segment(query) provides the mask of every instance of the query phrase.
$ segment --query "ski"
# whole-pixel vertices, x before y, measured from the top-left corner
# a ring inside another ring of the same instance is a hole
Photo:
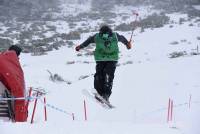
[[[93,100],[99,104],[104,108],[109,109],[115,108],[115,106],[114,106],[109,102],[102,98],[98,93],[94,92],[94,93],[89,91],[85,89],[83,89],[82,92],[84,95],[88,97],[92,100]]]
[[[96,99],[105,104],[110,108],[114,108],[114,107],[111,103],[106,100],[101,96],[97,93],[93,93]]]

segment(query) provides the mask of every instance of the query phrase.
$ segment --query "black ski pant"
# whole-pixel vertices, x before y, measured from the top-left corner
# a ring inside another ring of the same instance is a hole
[[[94,87],[98,93],[102,96],[106,96],[109,97],[111,95],[112,91],[111,92],[112,88],[113,82],[115,70],[116,69],[117,61],[97,61],[96,64],[96,72],[94,76]]]

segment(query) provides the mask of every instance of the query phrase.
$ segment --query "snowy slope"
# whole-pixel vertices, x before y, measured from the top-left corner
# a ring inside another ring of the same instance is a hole
[[[32,56],[29,54],[22,54],[20,57],[21,64],[24,70],[27,89],[31,86],[35,88],[39,87],[44,89],[48,93],[46,94],[47,104],[47,113],[48,117],[47,122],[44,121],[43,104],[39,99],[33,124],[30,124],[34,101],[31,101],[29,109],[29,117],[27,123],[15,123],[0,121],[0,128],[1,134],[9,134],[13,133],[18,134],[26,133],[33,134],[41,134],[45,133],[50,134],[109,134],[134,134],[132,133],[142,134],[200,134],[200,129],[197,127],[200,122],[200,90],[200,81],[199,76],[200,56],[189,55],[193,51],[200,42],[195,38],[199,36],[200,30],[198,25],[188,26],[191,22],[187,22],[181,25],[175,24],[172,29],[168,25],[162,28],[150,30],[140,33],[139,29],[135,31],[133,46],[133,50],[127,50],[123,44],[119,44],[121,50],[119,64],[116,71],[113,89],[113,93],[110,99],[111,103],[117,107],[111,110],[106,110],[82,94],[82,89],[93,89],[93,75],[95,72],[95,64],[92,56],[77,56],[77,54],[85,53],[85,51],[75,52],[74,48],[69,48],[65,47],[48,53],[48,55],[40,56]],[[174,105],[173,122],[167,123],[167,107],[169,98],[173,99]],[[67,81],[73,82],[69,85],[63,82],[53,82],[49,80],[49,74],[47,70],[60,75]],[[178,58],[169,58],[171,53],[176,51],[186,51],[188,54]],[[88,121],[84,121],[84,113],[83,104],[84,100],[86,101]],[[75,42],[79,44],[93,33],[83,34],[81,40]],[[130,32],[126,33],[118,32],[130,39]],[[178,14],[169,15],[174,19],[180,17]],[[169,44],[174,41],[179,41],[178,45]],[[190,95],[192,100],[190,108],[188,106]],[[79,80],[80,76],[90,76],[86,78]],[[76,120],[72,120],[72,114],[73,112]],[[74,64],[67,64],[70,62],[74,62]]]

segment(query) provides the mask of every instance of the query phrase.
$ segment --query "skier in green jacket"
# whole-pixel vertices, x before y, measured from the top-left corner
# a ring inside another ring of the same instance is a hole
[[[109,102],[109,98],[112,92],[112,88],[114,76],[115,71],[116,67],[119,57],[119,53],[118,42],[122,42],[125,46],[126,44],[127,49],[131,49],[131,42],[128,41],[123,35],[119,35],[117,32],[113,32],[111,28],[109,26],[105,25],[100,28],[99,33],[94,34],[96,35],[91,36],[85,41],[80,45],[76,46],[76,51],[78,51],[83,48],[88,46],[91,43],[95,43],[96,45],[94,55],[96,63],[96,72],[94,76],[94,87],[98,93],[100,95],[107,101]]]

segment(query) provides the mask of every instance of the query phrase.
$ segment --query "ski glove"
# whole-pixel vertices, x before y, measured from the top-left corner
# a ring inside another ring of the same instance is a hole
[[[132,47],[131,41],[129,41],[127,45],[126,44],[127,49],[131,49]]]
[[[76,46],[75,50],[78,51],[81,49],[79,44],[78,46]]]

